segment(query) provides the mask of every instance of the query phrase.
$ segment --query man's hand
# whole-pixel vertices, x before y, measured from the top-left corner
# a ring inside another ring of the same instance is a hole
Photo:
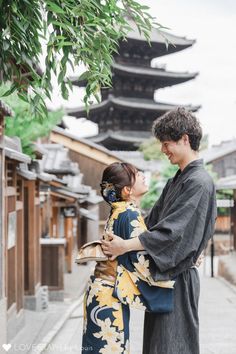
[[[105,236],[106,240],[104,239],[100,240],[102,241],[102,248],[104,253],[108,256],[110,260],[114,260],[117,256],[121,255],[127,252],[126,245],[126,241],[124,240],[120,237],[115,235],[110,232],[107,232]]]

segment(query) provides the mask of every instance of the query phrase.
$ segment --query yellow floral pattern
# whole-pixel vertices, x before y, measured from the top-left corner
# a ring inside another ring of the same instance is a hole
[[[122,302],[126,301],[130,304],[134,301],[135,297],[135,296],[140,295],[140,292],[135,284],[132,279],[130,273],[126,269],[121,266],[117,266],[117,277],[116,281],[117,285],[117,292],[118,298],[123,301]]]
[[[86,293],[85,302],[84,331],[82,348],[92,348],[92,353],[111,354],[129,354],[129,306],[142,310],[147,310],[148,296],[153,300],[153,289],[150,285],[160,287],[173,288],[174,282],[156,282],[151,278],[150,270],[149,257],[145,251],[135,252],[118,257],[117,261],[116,278],[114,283],[92,276]],[[106,224],[105,230],[113,231],[117,235],[125,239],[137,237],[146,230],[146,226],[139,210],[134,204],[125,202],[117,202],[112,204],[112,208],[110,216]],[[85,354],[90,352],[85,350]]]
[[[146,251],[142,251],[140,252],[136,252],[135,260],[132,261],[132,269],[129,270],[119,264],[117,267],[117,274],[115,288],[115,294],[122,303],[131,305],[132,307],[146,309],[142,296],[139,289],[140,281],[146,282],[149,286],[153,286],[165,288],[174,288],[174,281],[154,281],[150,273],[150,265],[149,258]],[[126,224],[128,229],[128,238],[138,237],[142,233],[147,230],[144,220],[138,208],[134,204],[126,202],[118,202],[112,204],[113,210],[109,220],[110,224],[114,229],[117,224],[117,219],[122,220],[123,224]],[[121,219],[121,215],[124,215],[123,220]]]
[[[118,299],[113,297],[112,295],[113,291],[113,288],[107,287],[105,287],[101,285],[98,292],[97,292],[96,296],[96,300],[99,304],[100,307],[107,306],[112,307],[115,305],[113,304],[118,302]]]
[[[121,332],[124,328],[123,317],[121,306],[121,303],[120,305],[120,309],[117,310],[112,312],[113,315],[115,319],[113,323],[113,324],[115,327],[116,325]]]
[[[146,226],[143,219],[141,215],[139,215],[136,220],[131,221],[131,223],[130,223],[133,228],[133,230],[130,235],[130,238],[137,237],[142,233],[147,230]]]
[[[111,223],[113,223],[114,220],[118,219],[119,214],[125,212],[127,208],[127,202],[123,201],[124,202],[118,202],[112,203],[112,214],[110,218]]]
[[[102,338],[104,340],[108,342],[116,342],[119,336],[119,333],[117,332],[115,327],[113,326],[112,325],[110,318],[106,318],[103,322],[103,320],[97,320],[97,324],[100,326],[101,330],[100,332],[96,333],[94,333],[94,336],[98,338]]]
[[[129,308],[121,303],[117,298],[113,297],[114,285],[101,279],[92,276],[85,298],[86,309],[84,315],[84,329],[82,346],[84,349],[85,353],[89,353],[90,349],[94,353],[116,353],[118,354],[125,353],[129,354],[129,343],[127,335],[127,331],[129,322]]]
[[[107,344],[99,351],[99,353],[106,354],[119,354],[123,353],[123,349],[124,350],[121,345],[123,344],[120,342],[112,342]]]

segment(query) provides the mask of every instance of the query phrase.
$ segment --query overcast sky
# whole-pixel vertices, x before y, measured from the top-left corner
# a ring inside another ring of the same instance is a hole
[[[156,17],[158,22],[171,29],[171,33],[197,40],[194,46],[178,53],[160,57],[157,62],[166,65],[166,70],[180,71],[199,72],[199,76],[194,80],[168,88],[158,90],[155,99],[163,102],[177,104],[193,104],[202,106],[197,115],[201,122],[205,134],[209,134],[210,145],[236,137],[236,0],[207,0],[203,1],[191,0],[138,0],[150,6],[152,15]],[[89,125],[81,120],[79,126],[72,124],[74,131],[84,136],[89,133],[96,134],[96,129],[91,121]],[[69,101],[64,104],[71,107],[81,105],[80,95],[78,87]]]
[[[162,57],[158,59],[158,63],[165,63],[168,70],[188,71],[193,72],[198,71],[199,75],[196,79],[189,82],[160,90],[156,93],[156,99],[164,102],[182,104],[188,104],[190,103],[202,106],[197,115],[201,122],[205,133],[209,133],[210,145],[215,144],[221,141],[236,137],[236,0],[208,0],[204,1],[190,0],[143,0],[144,3],[151,7],[151,14],[156,17],[159,23],[171,29],[171,33],[181,36],[185,36],[190,39],[196,39],[194,46],[178,53]]]

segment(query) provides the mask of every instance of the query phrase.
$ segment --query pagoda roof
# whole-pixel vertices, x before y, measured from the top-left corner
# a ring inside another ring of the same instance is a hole
[[[185,38],[187,37],[182,37],[174,35],[169,32],[165,31],[152,27],[150,34],[150,44],[146,39],[143,33],[140,33],[135,23],[130,19],[129,24],[132,29],[127,35],[125,39],[119,41],[119,54],[114,54],[114,58],[115,57],[121,62],[125,61],[130,62],[147,64],[151,59],[176,52],[177,52],[192,46],[196,41]]]
[[[114,97],[113,95],[109,95],[107,99],[98,104],[91,105],[88,115],[84,106],[73,108],[67,108],[66,113],[77,118],[87,117],[93,120],[93,113],[101,111],[112,110],[116,108],[120,109],[125,108],[129,110],[134,110],[139,111],[141,110],[158,112],[162,114],[177,107],[178,105],[156,102],[150,99],[146,99],[125,97]],[[201,106],[196,106],[188,105],[184,107],[192,111],[197,111]]]
[[[153,43],[162,43],[166,45],[166,41],[176,46],[181,46],[188,47],[193,45],[196,41],[194,40],[187,39],[186,37],[178,36],[164,30],[160,30],[154,27],[152,27],[150,33],[150,42]],[[132,39],[142,41],[147,41],[143,33],[140,34],[139,30],[136,24],[131,20],[128,21],[132,29],[129,33],[128,32],[127,39]]]
[[[169,86],[187,81],[195,78],[199,74],[196,72],[192,73],[186,72],[176,72],[168,71],[162,68],[144,67],[131,65],[121,64],[114,62],[112,65],[113,72],[116,74],[128,77],[133,77],[136,79],[144,79],[144,78],[157,81],[159,88]],[[86,85],[86,80],[79,80],[78,77],[70,77],[73,84],[82,87]]]
[[[112,66],[115,72],[119,72],[124,73],[128,75],[143,76],[150,78],[156,77],[159,78],[169,78],[178,79],[189,80],[195,78],[198,74],[197,72],[193,73],[185,72],[176,72],[168,71],[164,69],[160,68],[148,67],[132,66],[119,64],[114,62]]]
[[[137,149],[140,145],[140,144],[151,137],[151,132],[137,131],[117,131],[115,132],[111,130],[108,130],[108,131],[89,138],[89,139],[98,144],[100,144],[110,150],[137,150]]]

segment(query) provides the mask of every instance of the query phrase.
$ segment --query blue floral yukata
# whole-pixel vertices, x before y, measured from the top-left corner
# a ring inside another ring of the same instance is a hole
[[[83,334],[82,353],[105,354],[113,354],[130,353],[129,344],[129,322],[130,314],[129,306],[146,311],[157,312],[170,312],[173,308],[173,293],[174,281],[154,281],[150,274],[151,259],[144,250],[140,252],[130,252],[118,257],[115,261],[98,262],[94,274],[90,279],[84,300],[84,323]],[[123,202],[112,202],[110,216],[108,219],[105,229],[111,231],[115,234],[125,239],[133,238],[138,236],[147,230],[139,209],[133,203]]]

